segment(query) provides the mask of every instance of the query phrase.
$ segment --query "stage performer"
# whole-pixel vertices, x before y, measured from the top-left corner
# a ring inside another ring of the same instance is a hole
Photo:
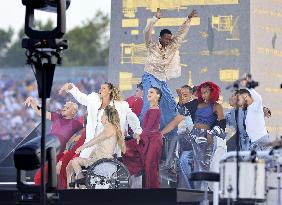
[[[100,159],[107,158],[112,158],[115,151],[117,144],[120,148],[123,154],[126,152],[126,148],[123,134],[120,127],[120,121],[118,111],[113,107],[109,105],[105,107],[103,114],[101,118],[101,122],[103,125],[103,129],[101,133],[92,139],[88,142],[84,144],[75,151],[77,155],[78,154],[85,149],[89,147],[96,145],[88,158],[77,157],[70,161],[66,168],[68,187],[71,180],[71,177],[74,171],[76,173],[76,177],[79,178],[79,174],[81,171],[81,166],[87,167],[91,165],[95,162]]]
[[[150,87],[156,87],[161,90],[163,96],[159,104],[160,108],[161,114],[162,112],[160,126],[162,130],[176,115],[176,103],[171,91],[168,87],[166,80],[180,77],[181,73],[181,67],[180,62],[179,49],[189,29],[192,18],[198,16],[195,10],[192,11],[179,29],[179,30],[174,37],[169,29],[165,29],[161,30],[160,35],[158,40],[153,39],[152,33],[154,26],[161,17],[161,12],[159,7],[155,16],[149,21],[144,30],[145,42],[147,50],[147,57],[145,61],[144,74],[142,77],[142,82],[144,95],[147,96]],[[150,104],[146,98],[144,98],[144,102],[140,117],[141,123],[146,112],[149,108]],[[173,137],[177,135],[176,130],[174,130],[165,138],[169,141]],[[166,168],[171,168],[168,160],[165,165]]]
[[[141,149],[134,138],[133,135],[134,134],[131,128],[129,127],[127,136],[126,137],[126,144],[127,150],[126,154],[122,155],[122,160],[123,162],[127,167],[132,177],[132,188],[142,188],[142,179],[143,178],[139,177],[142,173],[143,168],[141,158]],[[129,106],[135,114],[139,117],[143,106],[143,88],[142,83],[138,84],[134,95],[126,99],[127,103],[128,102]]]
[[[190,181],[189,178],[190,175],[193,170],[193,154],[192,145],[182,138],[188,135],[191,130],[193,126],[193,122],[195,118],[195,112],[197,108],[198,101],[192,97],[193,93],[193,89],[188,85],[183,85],[180,89],[176,89],[179,96],[179,102],[177,106],[178,110],[178,115],[160,132],[164,135],[178,126],[178,132],[177,130],[178,136],[174,140],[178,140],[179,146],[179,159],[178,166],[179,164],[178,181],[178,187],[182,188],[193,189],[193,182]],[[176,147],[176,141],[174,145]]]
[[[57,155],[57,159],[60,159],[66,146],[66,144],[73,135],[75,133],[83,128],[83,125],[76,116],[77,115],[78,107],[76,103],[70,102],[66,102],[62,109],[57,113],[58,112],[46,112],[46,119],[50,120],[52,121],[51,132],[48,134],[58,138],[60,142],[60,151]],[[41,116],[41,108],[33,97],[29,97],[25,100],[24,105],[31,106],[31,107],[37,114]],[[41,173],[40,168],[36,173],[34,179],[36,185],[40,184]],[[47,166],[45,166],[45,167],[47,171]],[[46,176],[47,178],[47,173]]]
[[[216,142],[212,142],[215,138],[212,133],[216,132],[216,136],[224,138],[225,136],[224,129],[225,131],[226,123],[224,118],[223,107],[217,102],[219,98],[220,89],[217,85],[212,82],[205,82],[198,86],[196,94],[198,99],[197,109],[195,110],[195,114],[194,125],[191,131],[188,135],[183,137],[183,139],[192,144],[194,161],[194,171],[209,171],[211,159],[212,155],[216,148]],[[176,120],[175,120],[168,124],[168,125],[162,132],[167,132],[177,125]],[[194,183],[196,189],[204,189],[201,187],[201,183]]]
[[[246,130],[246,126],[245,122],[247,111],[240,107],[238,103],[238,90],[237,90],[233,92],[229,98],[229,104],[233,108],[226,112],[225,113],[225,117],[227,125],[231,126],[237,131],[236,135],[239,135],[239,145],[240,151],[250,151],[250,148],[251,142]],[[268,117],[267,118],[271,117],[271,112],[268,107],[263,107],[264,117]]]
[[[270,148],[269,144],[270,140],[270,138],[268,132],[266,128],[264,116],[265,116],[263,107],[262,98],[259,93],[256,92],[255,89],[251,88],[249,89],[240,89],[237,94],[238,94],[239,98],[238,99],[238,104],[246,113],[244,123],[245,121],[245,129],[249,137],[250,141],[250,149],[253,150],[258,151],[269,150]]]
[[[207,132],[215,126],[217,126],[223,137],[226,124],[224,118],[224,114],[222,105],[216,102],[219,100],[220,89],[217,85],[212,82],[204,82],[198,87],[197,91],[197,95],[199,104],[195,113],[195,119],[194,126],[192,130],[189,134],[188,140],[190,140],[193,148],[193,152],[195,164],[194,171],[209,171],[212,154],[215,149],[216,142],[213,142],[213,136]],[[198,186],[198,188],[195,184],[195,188],[202,189],[201,182]],[[219,132],[216,136],[222,136]]]
[[[58,162],[56,167],[58,178],[58,188],[61,189],[66,189],[67,187],[67,181],[66,168],[69,162],[74,158],[80,156],[75,153],[75,152],[77,148],[83,145],[86,137],[86,132],[84,127],[83,129],[74,134],[73,136],[69,141],[66,146],[66,151],[65,149],[64,153],[60,159],[58,159]]]
[[[101,122],[101,118],[104,112],[104,108],[108,105],[114,106],[117,111],[119,115],[120,121],[120,125],[122,133],[126,133],[129,125],[132,130],[136,136],[142,133],[142,129],[138,118],[132,111],[129,107],[128,103],[121,100],[120,90],[111,83],[107,82],[103,84],[102,83],[99,93],[92,92],[92,93],[88,95],[81,93],[77,87],[71,83],[67,83],[60,89],[59,93],[62,94],[65,92],[69,93],[81,104],[87,107],[88,117],[87,115],[86,134],[86,138],[85,143],[89,142],[93,137],[99,135],[103,129],[103,125]],[[95,146],[93,146],[83,150],[80,154],[80,157],[87,158],[89,157],[92,151]],[[120,156],[120,150],[116,150],[118,156]]]
[[[161,157],[162,149],[162,143],[163,145],[162,137],[160,131],[160,119],[161,113],[158,104],[162,96],[161,92],[157,87],[153,87],[148,90],[147,99],[150,103],[150,107],[145,114],[144,119],[142,123],[142,127],[143,131],[140,137],[140,142],[136,142],[141,144],[140,145],[142,149],[141,157],[143,162],[143,168],[145,172],[145,188],[160,188],[160,184],[159,165]]]
[[[128,102],[129,106],[132,110],[137,116],[138,117],[139,117],[143,106],[143,87],[141,83],[137,85],[135,92],[135,94],[131,96],[126,99],[126,102]]]

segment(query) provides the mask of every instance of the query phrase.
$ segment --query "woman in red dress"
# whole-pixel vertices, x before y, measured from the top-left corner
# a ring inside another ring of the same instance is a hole
[[[161,159],[162,147],[163,142],[161,133],[160,132],[160,116],[161,118],[160,110],[158,104],[161,98],[162,93],[157,87],[153,87],[148,90],[148,94],[147,98],[150,103],[150,108],[146,112],[143,120],[142,127],[143,131],[140,137],[140,145],[142,148],[141,156],[145,173],[145,188],[160,188],[159,164]],[[139,140],[137,138],[137,143]]]
[[[83,145],[86,137],[86,132],[84,127],[83,129],[74,135],[75,138],[71,141],[69,146],[67,148],[63,155],[58,161],[57,166],[58,184],[58,188],[61,189],[66,189],[67,187],[67,181],[66,168],[69,162],[74,158],[79,156],[80,155],[75,153],[75,152],[77,148]]]

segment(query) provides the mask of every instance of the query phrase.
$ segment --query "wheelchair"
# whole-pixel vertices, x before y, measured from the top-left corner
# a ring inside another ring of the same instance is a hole
[[[130,174],[128,170],[124,164],[115,158],[110,159],[108,158],[104,158],[95,162],[90,166],[86,168],[82,166],[82,171],[76,177],[75,172],[72,176],[71,180],[70,187],[76,188],[93,189],[127,189],[131,187],[131,181]]]

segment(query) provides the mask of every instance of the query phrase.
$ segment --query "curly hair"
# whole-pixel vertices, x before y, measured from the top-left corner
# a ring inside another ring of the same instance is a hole
[[[212,82],[210,82],[208,81],[203,83],[197,87],[196,96],[198,97],[198,101],[201,103],[204,102],[204,99],[202,98],[201,91],[202,88],[209,88],[210,90],[210,98],[209,102],[211,103],[215,103],[219,100],[219,96],[221,91],[219,87],[219,86]]]
[[[110,94],[110,99],[116,101],[121,101],[122,99],[121,93],[119,89],[120,88],[118,88],[111,83],[109,82],[105,82],[106,85],[108,85],[108,89],[109,87],[111,93]]]
[[[108,121],[115,127],[117,139],[117,142],[122,152],[123,153],[127,152],[126,151],[125,139],[120,127],[120,120],[119,115],[116,109],[112,106],[109,105],[105,107],[104,111],[107,117],[108,117]]]

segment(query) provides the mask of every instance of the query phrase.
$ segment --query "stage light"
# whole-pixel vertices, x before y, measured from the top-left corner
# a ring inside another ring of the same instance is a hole
[[[22,4],[30,8],[44,11],[53,12],[57,12],[57,0],[22,0]],[[66,0],[66,8],[67,10],[70,4],[70,0]]]
[[[41,136],[39,136],[27,142],[15,150],[14,155],[14,162],[16,169],[21,170],[34,170],[40,168],[40,164],[41,158],[40,160],[41,152],[40,148],[41,144]],[[52,135],[47,135],[46,138],[46,144],[45,146],[46,150],[50,147],[54,147],[57,153],[59,152],[60,148],[60,142],[57,137],[56,137]]]
[[[66,11],[70,5],[70,0],[22,0],[23,5],[27,6],[26,7],[25,22],[25,32],[28,37],[34,40],[51,39],[58,39],[62,37],[65,33],[66,31]],[[34,12],[35,8],[37,10],[42,10],[48,12],[53,12],[57,13],[57,27],[50,31],[44,31],[36,30],[33,28],[34,24]],[[48,48],[48,45],[46,45],[46,48]]]
[[[40,186],[30,185],[26,182],[26,171],[38,169],[42,163],[41,160],[41,136],[39,136],[27,142],[15,150],[14,155],[14,163],[17,170],[17,187],[19,191],[26,193],[33,193],[31,192],[38,193]],[[56,156],[60,149],[60,142],[58,138],[52,135],[47,135],[46,138],[45,148],[46,152],[46,159],[48,166],[48,175],[47,190],[50,191],[56,189],[57,185],[56,166],[56,161],[57,163]],[[45,165],[45,159],[44,162]]]

